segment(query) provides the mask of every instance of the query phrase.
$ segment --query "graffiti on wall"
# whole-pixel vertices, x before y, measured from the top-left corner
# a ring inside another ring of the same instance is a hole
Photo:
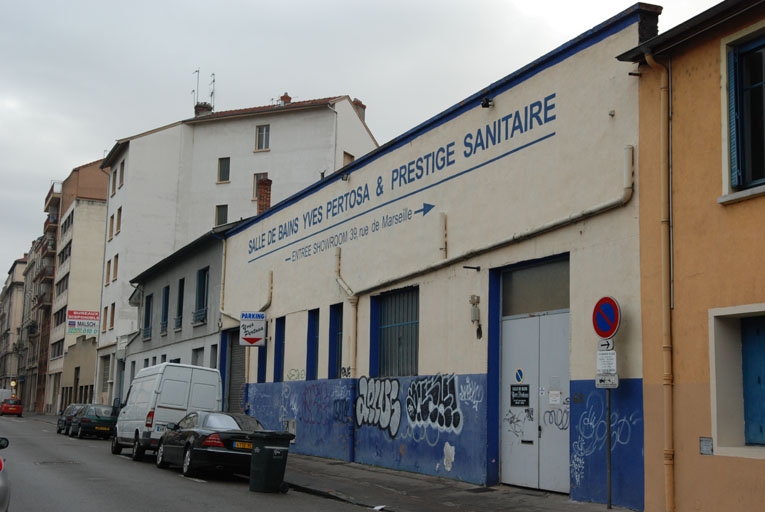
[[[455,374],[445,375],[438,374],[434,376],[417,379],[411,382],[408,389],[406,400],[406,409],[410,424],[414,427],[430,427],[442,431],[457,433],[462,432],[463,418],[457,392],[457,380]]]
[[[479,384],[467,377],[465,384],[460,385],[459,397],[460,401],[467,403],[476,411],[478,411],[479,405],[483,402],[484,394],[484,390]]]
[[[288,370],[286,377],[286,381],[297,381],[306,380],[306,373],[305,369],[297,369],[293,368]]]
[[[398,397],[399,389],[399,381],[395,379],[383,379],[360,377],[359,382],[359,392],[355,404],[356,425],[360,427],[365,424],[376,426],[382,430],[387,431],[391,437],[396,437],[400,425],[402,412],[401,403]]]
[[[525,408],[522,413],[516,413],[512,407],[504,416],[503,420],[508,426],[508,432],[509,432],[517,437],[521,437],[524,432],[526,421],[534,422],[534,408]]]
[[[591,393],[587,398],[584,411],[576,425],[576,440],[572,442],[570,467],[572,482],[577,486],[582,485],[585,473],[586,460],[590,455],[604,448],[607,436],[606,411],[603,397],[598,393]],[[642,419],[640,411],[633,411],[628,416],[612,411],[611,416],[611,448],[613,453],[621,446],[626,446],[631,442],[633,429]]]
[[[549,426],[553,426],[561,430],[568,430],[570,421],[570,398],[567,397],[564,401],[562,408],[553,408],[546,410],[543,415],[543,424]]]

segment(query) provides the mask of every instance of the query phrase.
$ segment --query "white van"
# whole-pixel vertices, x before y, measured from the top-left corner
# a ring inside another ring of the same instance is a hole
[[[158,365],[141,369],[132,382],[125,401],[120,411],[116,426],[116,434],[112,439],[111,450],[112,454],[120,454],[123,447],[132,447],[132,460],[141,460],[146,450],[156,450],[168,422],[177,422],[192,410],[213,411],[221,411],[222,391],[220,372],[216,369],[173,363],[163,363]]]

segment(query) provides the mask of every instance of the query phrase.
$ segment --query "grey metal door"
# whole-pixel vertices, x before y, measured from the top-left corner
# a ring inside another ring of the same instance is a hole
[[[565,311],[503,320],[502,330],[501,411],[501,479],[503,483],[568,493],[570,489],[569,468],[569,411],[570,407],[569,342],[570,335],[569,313]]]
[[[228,384],[227,388],[225,410],[229,412],[242,412],[242,401],[246,375],[245,377],[246,369],[247,347],[239,344],[239,331],[237,330],[228,335],[229,353],[228,370]]]

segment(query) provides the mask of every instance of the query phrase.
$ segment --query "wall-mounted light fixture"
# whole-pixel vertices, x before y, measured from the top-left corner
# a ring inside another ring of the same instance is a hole
[[[481,102],[481,107],[484,108],[489,108],[493,106],[494,104],[493,99],[492,99],[488,97],[484,97]]]
[[[464,270],[465,269],[474,270],[479,272],[481,268],[480,266],[471,266],[463,265]]]
[[[471,305],[471,321],[476,328],[476,335],[477,339],[482,339],[482,329],[480,321],[480,311],[478,305],[480,302],[480,296],[474,295],[469,295],[469,302]]]
[[[350,181],[350,174],[346,172],[342,174],[341,179],[343,181]]]

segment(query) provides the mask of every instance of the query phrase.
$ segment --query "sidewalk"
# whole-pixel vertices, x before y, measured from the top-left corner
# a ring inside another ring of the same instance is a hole
[[[368,508],[385,507],[380,509],[389,512],[443,512],[448,509],[463,512],[486,512],[507,511],[530,512],[601,512],[607,510],[604,504],[572,502],[568,496],[549,492],[502,485],[491,487],[485,487],[443,478],[392,470],[359,464],[302,455],[290,452],[287,461],[285,480],[294,490],[338,500]],[[57,416],[29,413],[28,418],[55,424]],[[612,510],[626,510],[616,507]]]
[[[567,495],[502,485],[493,487],[484,487],[443,478],[379,468],[370,466],[290,453],[288,457],[285,480],[293,489],[332,498],[370,508],[384,506],[382,510],[394,512],[442,512],[446,510],[456,510],[462,512],[504,511],[535,512],[598,512],[606,510],[606,506],[602,504],[572,502]]]

